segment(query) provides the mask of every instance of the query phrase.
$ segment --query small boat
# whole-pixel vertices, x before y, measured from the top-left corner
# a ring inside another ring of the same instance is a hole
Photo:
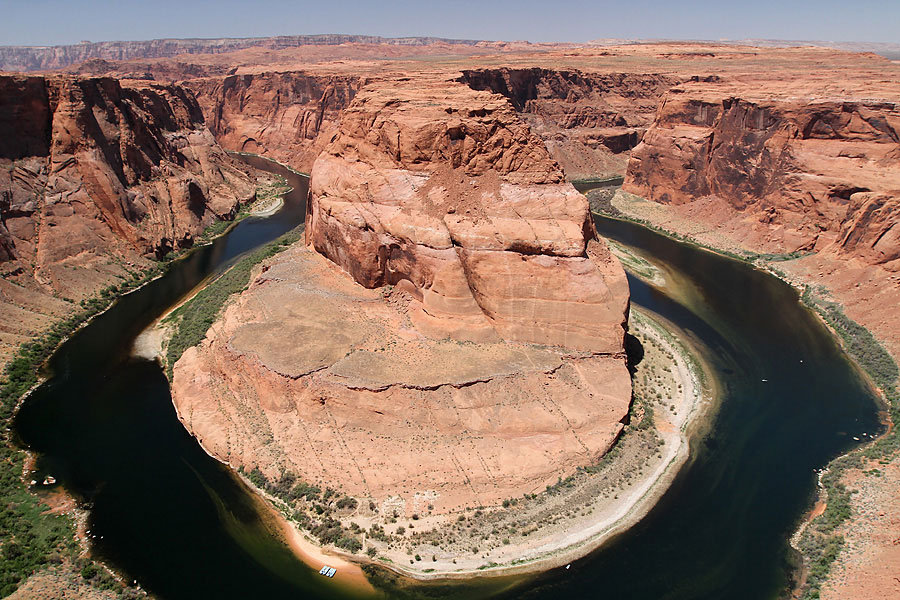
[[[336,572],[336,569],[325,565],[319,570],[319,574],[331,578],[333,578]]]
[[[768,382],[768,379],[763,379],[760,381],[764,382]]]

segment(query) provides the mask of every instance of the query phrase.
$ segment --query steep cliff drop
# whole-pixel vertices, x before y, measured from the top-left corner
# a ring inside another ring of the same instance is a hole
[[[287,470],[306,481],[336,488],[387,514],[445,513],[536,492],[605,453],[618,436],[630,405],[631,385],[622,349],[629,294],[623,269],[594,232],[586,201],[568,184],[547,151],[505,98],[441,78],[400,79],[363,86],[344,114],[339,131],[313,165],[305,247],[295,247],[262,268],[248,290],[229,306],[199,347],[189,349],[174,366],[173,396],[181,419],[212,454],[236,466],[257,467],[274,480]]]
[[[683,79],[672,75],[644,73],[595,73],[572,69],[527,68],[463,69],[461,80],[477,90],[487,90],[506,96],[535,133],[541,137],[551,155],[560,165],[569,180],[624,175],[630,151],[635,147],[654,118],[660,99],[668,89]]]
[[[632,154],[624,189],[656,202],[678,204],[696,202],[715,203],[715,210],[703,209],[706,214],[738,218],[741,238],[746,246],[776,252],[803,250],[828,251],[857,258],[895,270],[900,253],[900,229],[895,222],[900,194],[900,107],[894,102],[845,94],[841,100],[812,96],[798,96],[796,90],[770,90],[763,96],[742,86],[716,82],[693,82],[671,89],[660,106],[655,121]]]
[[[205,117],[205,121],[219,144],[230,150],[260,154],[279,161],[303,172],[309,172],[315,159],[336,132],[340,114],[349,104],[361,84],[358,76],[308,74],[301,71],[290,71],[233,75],[189,80],[183,84],[194,92]]]
[[[2,76],[0,80],[0,322],[0,345],[5,356],[43,326],[72,310],[72,305],[132,271],[139,270],[170,250],[189,246],[200,231],[217,219],[233,217],[239,204],[253,197],[256,183],[245,167],[229,158],[206,129],[199,106],[188,91],[178,86],[119,82],[108,78]]]

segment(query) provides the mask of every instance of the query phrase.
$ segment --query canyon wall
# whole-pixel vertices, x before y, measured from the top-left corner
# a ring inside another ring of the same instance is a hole
[[[625,272],[595,232],[585,197],[564,181],[562,171],[507,98],[437,76],[377,80],[361,87],[343,113],[338,128],[312,167],[305,247],[295,247],[261,266],[247,290],[228,306],[199,346],[188,349],[173,367],[173,399],[182,421],[213,455],[249,470],[256,467],[275,479],[286,469],[305,481],[336,487],[387,514],[442,514],[536,492],[606,453],[621,433],[631,402],[631,386],[623,345],[630,298]]]
[[[251,48],[278,50],[310,45],[335,46],[350,44],[414,47],[437,45],[455,47],[467,46],[480,47],[497,45],[487,42],[426,37],[386,38],[375,36],[355,35],[323,34],[256,38],[178,39],[160,39],[141,41],[123,41],[83,42],[78,44],[54,46],[0,46],[0,70],[13,71],[31,71],[59,69],[91,59],[113,60],[118,61],[170,57],[188,54],[223,54]]]
[[[217,219],[233,217],[239,204],[254,197],[256,183],[247,168],[227,156],[204,125],[201,110],[189,90],[173,85],[126,84],[107,78],[0,76],[0,271],[2,275],[3,346],[14,345],[50,312],[90,295],[119,276],[147,264],[147,260],[192,244],[195,236]]]
[[[710,199],[718,205],[718,212],[742,224],[746,246],[784,253],[800,250],[826,250],[897,270],[900,265],[900,119],[900,103],[862,98],[839,100],[823,97],[758,96],[754,91],[711,82],[691,82],[671,90],[660,105],[655,120],[631,155],[624,189],[657,202],[675,205]]]
[[[355,76],[311,75],[298,71],[294,72],[270,72],[189,80],[184,83],[196,96],[205,116],[206,123],[220,145],[230,150],[261,154],[289,165],[303,172],[309,172],[316,157],[336,131],[341,111],[349,105],[361,83],[360,78]]]
[[[542,139],[553,157],[557,160],[570,180],[624,174],[629,152],[638,143],[647,127],[652,123],[662,94],[681,80],[670,75],[630,73],[593,73],[564,69],[530,68],[500,68],[493,69],[463,70],[460,80],[477,90],[486,90],[506,96],[516,109]]]

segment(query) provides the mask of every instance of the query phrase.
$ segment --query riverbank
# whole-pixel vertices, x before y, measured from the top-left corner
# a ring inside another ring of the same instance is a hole
[[[806,558],[803,577],[794,597],[810,598],[866,598],[893,597],[896,581],[890,576],[900,565],[900,557],[894,540],[900,539],[900,523],[883,517],[892,510],[891,500],[900,494],[900,482],[883,475],[900,466],[897,451],[900,445],[895,431],[890,430],[890,422],[897,419],[896,362],[883,348],[897,355],[900,340],[893,317],[889,316],[900,302],[900,278],[876,267],[831,255],[826,251],[815,253],[771,254],[744,247],[726,220],[710,224],[690,212],[698,209],[656,204],[622,191],[597,193],[592,208],[612,213],[613,217],[637,222],[667,236],[749,263],[785,281],[801,292],[803,303],[813,310],[844,348],[870,386],[882,397],[889,433],[833,461],[820,476],[821,484],[816,506],[800,523],[791,545]],[[883,595],[871,595],[879,589]]]
[[[51,568],[50,581],[68,577],[87,590],[93,589],[97,593],[127,589],[135,598],[143,594],[127,585],[114,570],[92,560],[77,542],[79,526],[73,521],[71,511],[58,511],[46,506],[46,497],[35,493],[42,484],[28,486],[31,468],[25,466],[25,452],[14,445],[7,435],[2,442],[3,487],[0,491],[0,500],[6,506],[13,507],[2,523],[2,530],[31,533],[15,540],[21,553],[18,559],[3,561],[3,568],[0,572],[0,592],[9,593],[27,581],[30,589],[43,586],[43,569]],[[115,283],[75,304],[67,317],[34,334],[31,342],[22,345],[11,359],[3,366],[3,377],[0,383],[0,415],[5,422],[11,422],[28,396],[46,380],[45,364],[67,340],[113,307],[117,301],[156,281],[166,273],[174,260],[182,258],[225,234],[236,223],[228,221],[219,221],[209,226],[198,238],[193,246],[140,269],[129,271]],[[283,188],[283,181],[260,171],[256,202],[264,201],[267,209],[272,202],[271,196]],[[53,490],[71,499],[63,485],[55,485]],[[238,210],[238,217],[248,207],[251,203]],[[84,521],[84,512],[79,510],[80,522]]]
[[[409,517],[360,510],[334,517],[349,531],[363,532],[359,550],[364,557],[335,548],[327,549],[351,561],[368,563],[420,582],[532,574],[563,566],[590,553],[643,518],[664,493],[689,457],[690,441],[695,432],[702,429],[711,412],[714,387],[698,351],[685,343],[686,336],[657,316],[632,309],[630,328],[644,349],[643,359],[637,364],[634,379],[635,399],[629,424],[613,449],[596,464],[588,464],[540,493],[505,500],[501,506],[476,508],[440,515],[423,512]],[[295,528],[303,519],[294,506],[257,488]],[[297,547],[297,557],[318,569],[322,554],[310,564],[310,546]],[[309,541],[299,531],[293,539]]]

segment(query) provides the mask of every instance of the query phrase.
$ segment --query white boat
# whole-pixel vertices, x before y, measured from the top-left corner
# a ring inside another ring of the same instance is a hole
[[[327,577],[331,578],[336,574],[336,569],[325,565],[319,570],[319,574]]]

